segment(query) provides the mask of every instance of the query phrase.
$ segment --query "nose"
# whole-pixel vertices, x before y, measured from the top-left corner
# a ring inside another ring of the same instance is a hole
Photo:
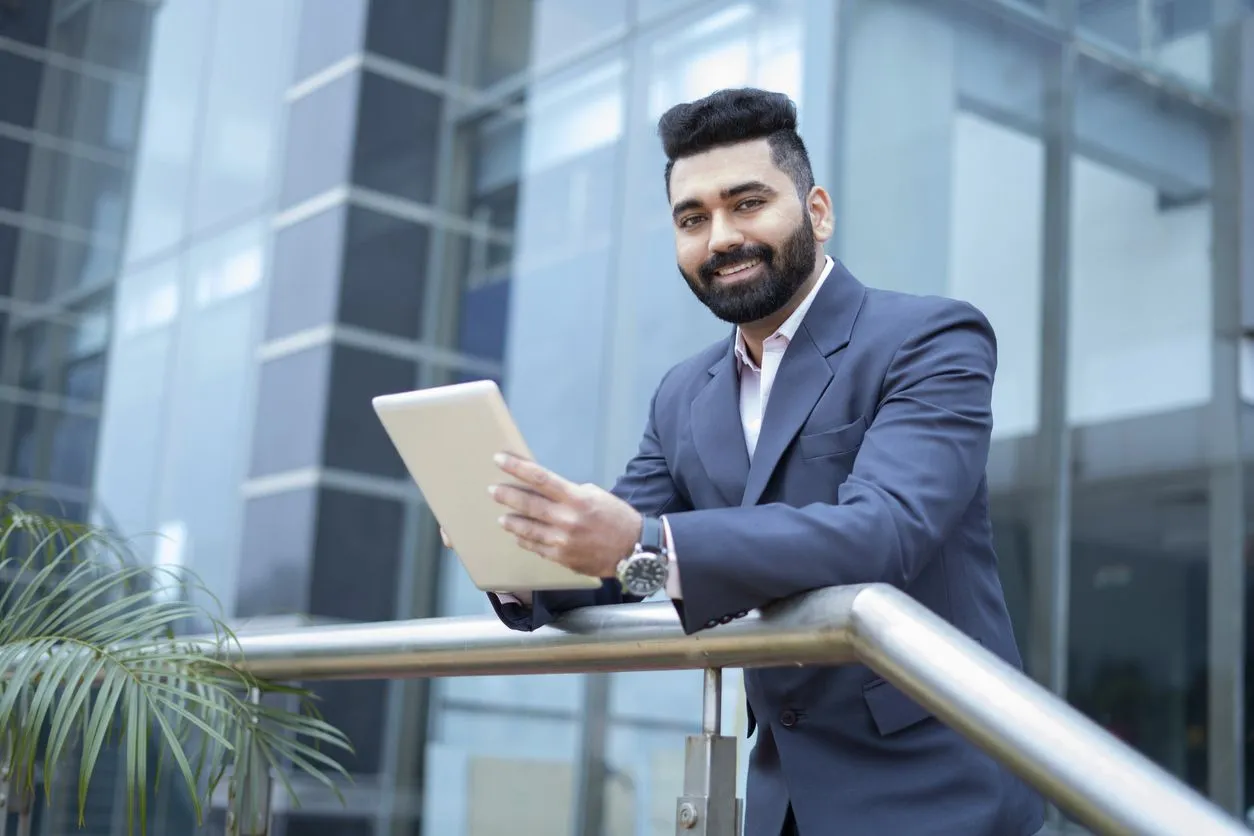
[[[713,252],[730,252],[744,243],[744,237],[724,213],[719,212],[714,214],[711,220],[711,231],[708,247]]]

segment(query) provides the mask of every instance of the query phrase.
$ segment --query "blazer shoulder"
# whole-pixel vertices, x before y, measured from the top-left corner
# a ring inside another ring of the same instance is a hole
[[[864,313],[872,324],[883,327],[889,325],[903,337],[907,337],[910,333],[934,324],[939,326],[969,323],[992,335],[994,329],[982,310],[968,301],[937,295],[926,295],[868,288]]]

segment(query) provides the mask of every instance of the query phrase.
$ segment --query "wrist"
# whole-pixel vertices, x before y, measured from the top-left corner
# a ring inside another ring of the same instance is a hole
[[[670,570],[670,563],[666,545],[665,529],[661,519],[654,517],[642,516],[640,535],[632,552],[618,563],[615,574],[625,592],[644,598],[656,593],[666,586]]]

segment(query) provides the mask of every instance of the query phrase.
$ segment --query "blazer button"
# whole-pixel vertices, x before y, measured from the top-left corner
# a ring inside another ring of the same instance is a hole
[[[732,615],[726,615],[720,618],[720,623],[725,625],[730,623],[734,620]]]
[[[787,728],[792,728],[797,724],[798,716],[793,710],[784,710],[780,716],[780,721],[783,726]]]
[[[718,626],[718,622],[712,619],[705,624],[706,628],[712,628]]]

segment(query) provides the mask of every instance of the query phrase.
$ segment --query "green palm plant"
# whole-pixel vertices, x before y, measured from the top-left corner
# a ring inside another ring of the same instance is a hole
[[[0,738],[7,756],[10,798],[34,798],[37,764],[42,767],[45,796],[51,801],[54,775],[77,755],[77,813],[82,827],[89,782],[107,743],[122,751],[128,829],[146,829],[150,780],[172,762],[187,790],[198,822],[202,822],[209,798],[229,771],[246,794],[252,794],[270,771],[295,798],[287,771],[303,771],[339,795],[334,776],[349,777],[325,747],[352,752],[346,736],[319,717],[309,691],[253,678],[241,665],[237,640],[225,624],[192,600],[209,594],[191,575],[138,564],[121,538],[104,529],[24,510],[12,498],[0,499]],[[189,624],[210,625],[194,638],[178,637],[176,630]],[[155,765],[148,756],[152,747],[159,751]]]

